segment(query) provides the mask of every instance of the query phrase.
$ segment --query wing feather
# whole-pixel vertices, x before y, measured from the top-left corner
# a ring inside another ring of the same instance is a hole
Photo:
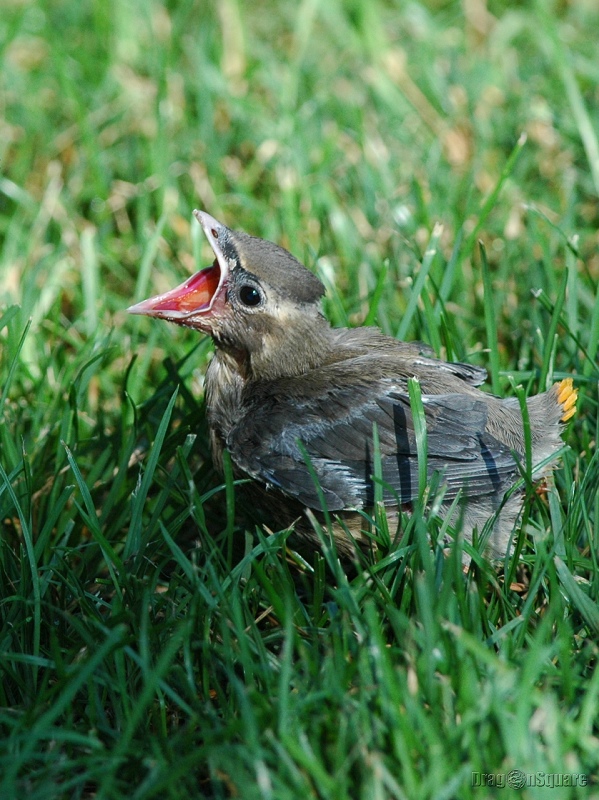
[[[277,488],[310,508],[321,509],[319,494],[305,461],[300,442],[308,455],[330,511],[368,507],[374,499],[373,424],[378,428],[385,502],[406,503],[414,499],[418,490],[418,462],[413,420],[408,395],[394,380],[385,378],[370,384],[362,383],[330,389],[319,394],[312,390],[306,398],[279,393],[249,404],[246,413],[228,435],[227,446],[235,463],[257,480]],[[466,496],[475,497],[496,493],[517,469],[509,449],[486,431],[487,404],[472,394],[452,394],[423,395],[423,405],[427,427],[428,473],[440,472],[446,488],[446,499],[451,501],[461,489]]]

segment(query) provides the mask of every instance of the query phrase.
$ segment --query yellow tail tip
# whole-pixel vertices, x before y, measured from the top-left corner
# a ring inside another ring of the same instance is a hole
[[[561,418],[562,422],[566,422],[576,414],[576,405],[578,394],[578,390],[574,388],[572,378],[567,378],[556,384],[558,402],[562,407],[563,414]]]

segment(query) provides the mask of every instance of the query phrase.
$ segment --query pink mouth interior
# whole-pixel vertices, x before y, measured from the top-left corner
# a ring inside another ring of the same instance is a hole
[[[212,266],[204,269],[194,275],[178,288],[171,291],[153,307],[153,311],[175,311],[184,313],[201,311],[209,307],[218,288],[221,276],[219,266],[216,261]]]

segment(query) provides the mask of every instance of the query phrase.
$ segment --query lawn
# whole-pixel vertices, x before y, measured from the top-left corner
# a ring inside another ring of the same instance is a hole
[[[99,2],[4,0],[0,25],[0,799],[70,798],[203,798],[360,800],[599,797],[599,460],[596,453],[599,322],[599,8],[594,0],[532,3],[374,0]],[[556,478],[542,494],[522,475],[528,498],[513,557],[492,565],[474,551],[469,571],[463,572],[461,539],[444,553],[437,520],[423,501],[397,531],[375,526],[376,548],[351,565],[340,563],[324,529],[320,551],[298,553],[290,531],[272,531],[252,523],[231,474],[217,475],[210,460],[202,381],[213,345],[193,332],[125,314],[131,303],[170,288],[213,259],[191,214],[193,208],[286,247],[318,273],[328,288],[324,311],[336,326],[375,324],[393,336],[427,342],[442,357],[487,367],[489,392],[524,397],[572,375],[579,390],[578,413],[568,425]]]

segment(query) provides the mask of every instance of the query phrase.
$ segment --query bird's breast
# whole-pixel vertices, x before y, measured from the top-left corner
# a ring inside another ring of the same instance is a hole
[[[242,413],[241,402],[243,388],[245,383],[234,362],[217,351],[207,370],[205,383],[206,389],[207,414],[211,435],[211,443],[213,459],[217,468],[222,470],[222,453],[231,430],[238,422]]]

